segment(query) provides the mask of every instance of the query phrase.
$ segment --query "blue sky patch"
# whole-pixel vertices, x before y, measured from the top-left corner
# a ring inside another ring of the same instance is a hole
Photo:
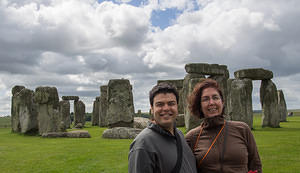
[[[165,29],[167,27],[171,25],[172,20],[175,20],[177,16],[180,11],[179,11],[175,8],[169,8],[165,10],[156,10],[152,12],[151,21],[151,22],[153,26],[157,26],[161,28],[161,29]]]

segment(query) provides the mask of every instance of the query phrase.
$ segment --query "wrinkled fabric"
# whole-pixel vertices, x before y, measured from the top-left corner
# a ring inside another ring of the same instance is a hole
[[[177,159],[177,155],[176,138],[169,132],[163,129],[157,124],[150,123],[134,140],[130,146],[130,150],[128,158],[129,161],[128,168],[129,173],[168,173],[172,171],[176,164]],[[182,173],[197,173],[195,157],[187,144],[181,131],[175,128],[181,139],[182,146],[183,152],[182,163],[180,171]]]
[[[208,154],[201,164],[199,165],[200,160],[203,158],[206,153],[220,130],[224,124],[224,119],[225,119],[223,115],[213,117],[205,118],[202,124],[198,127],[189,131],[186,136],[186,140],[188,144],[191,148],[196,158],[198,172],[203,173],[217,173],[221,172],[221,166],[223,166],[223,173],[247,173],[251,170],[253,171],[257,170],[258,173],[262,173],[262,167],[260,159],[254,137],[250,129],[246,123],[237,121],[226,121],[227,133],[223,163],[221,163],[221,154],[223,151],[223,144],[224,140],[225,128],[224,128],[216,142],[213,146]],[[200,132],[201,127],[204,127],[197,145],[195,145],[197,138]]]

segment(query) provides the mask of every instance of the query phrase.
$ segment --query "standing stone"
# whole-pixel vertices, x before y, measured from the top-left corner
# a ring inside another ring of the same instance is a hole
[[[183,94],[183,81],[185,80],[181,79],[177,79],[179,80],[159,80],[158,79],[157,84],[164,82],[170,83],[174,85],[177,89],[179,96],[178,111],[179,114],[183,114],[184,113],[184,109]]]
[[[200,119],[197,117],[191,114],[188,108],[188,104],[186,104],[184,117],[186,130],[188,131],[198,126],[199,126],[202,121],[202,119]],[[188,97],[191,94],[196,84],[204,80],[206,78],[193,78],[189,80],[187,91],[186,92]]]
[[[93,105],[92,120],[92,126],[98,126],[99,124],[99,116],[100,112],[99,114],[100,101],[100,97],[96,97],[94,102]]]
[[[80,100],[76,101],[74,101],[74,127],[76,127],[80,122],[81,126],[81,127],[85,125],[85,104]]]
[[[262,115],[263,113],[262,120],[262,127],[280,127],[279,122],[280,124],[280,115],[278,105],[278,101],[277,90],[275,84],[270,80],[262,80],[260,90],[260,99],[262,107]]]
[[[176,127],[184,127],[185,125],[184,114],[178,114],[176,118]]]
[[[287,121],[286,116],[287,118],[287,108],[283,92],[282,90],[278,90],[277,92],[278,96],[278,103],[280,115],[280,120],[281,122],[285,122]]]
[[[205,79],[205,75],[193,73],[187,73],[185,77],[183,82],[182,97],[184,108],[184,117],[186,130],[188,131],[197,126],[197,124],[200,124],[201,122],[202,121],[198,118],[192,115],[191,114],[188,107],[189,105],[187,101],[188,98],[193,90],[194,86],[190,86],[193,85],[195,85],[195,81],[200,81],[201,79]],[[192,85],[191,83],[192,79],[195,79]]]
[[[13,132],[30,133],[35,133],[38,131],[37,110],[37,105],[33,100],[34,96],[34,92],[22,86],[15,86],[12,90],[13,95],[12,100],[12,130]]]
[[[59,130],[59,103],[59,99],[57,89],[54,87],[39,87],[35,89],[35,100],[38,104],[38,114],[39,134],[42,135],[43,133],[54,132],[58,132]]]
[[[107,118],[108,126],[111,127],[133,127],[134,115],[134,108],[132,91],[132,87],[130,84],[129,80],[125,79],[114,79],[109,81],[108,86],[108,101]]]
[[[59,102],[59,106],[60,120],[61,126],[62,124],[61,131],[67,130],[65,129],[70,128],[71,123],[70,108],[70,104],[68,100],[63,100]]]
[[[142,117],[142,111],[139,109],[136,115],[136,117]]]
[[[19,98],[20,96],[20,92],[26,88],[23,86],[14,86],[12,89],[12,95],[11,112],[11,122],[12,132],[21,132],[20,122],[19,115],[19,108],[20,102],[21,102]]]
[[[228,88],[227,84],[228,78],[227,76],[229,76],[229,72],[227,70],[228,74],[228,75],[226,74],[222,76],[220,75],[213,75],[208,78],[210,78],[216,80],[223,94],[223,100],[225,101],[225,105],[224,106],[225,106],[225,110],[224,113],[228,115],[228,109],[226,105],[227,105],[228,101],[229,97],[228,99]]]
[[[228,82],[228,91],[229,89],[228,96],[228,105],[227,103],[228,109],[228,116],[229,114],[231,120],[238,121],[242,121],[248,124],[248,125],[251,129],[253,126],[253,119],[252,98],[252,93],[253,87],[252,80],[250,79],[229,79]]]
[[[107,109],[108,105],[107,92],[107,85],[103,85],[105,86],[100,86],[100,99],[99,116],[99,126],[102,127],[106,127],[108,126],[107,119]]]

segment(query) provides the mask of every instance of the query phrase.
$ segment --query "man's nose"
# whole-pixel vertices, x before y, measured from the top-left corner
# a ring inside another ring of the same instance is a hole
[[[171,107],[167,104],[166,103],[163,107],[162,106],[163,110],[167,110]]]

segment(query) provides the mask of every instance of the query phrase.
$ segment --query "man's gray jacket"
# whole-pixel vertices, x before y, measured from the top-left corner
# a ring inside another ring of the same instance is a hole
[[[163,129],[158,125],[150,123],[134,140],[130,146],[130,150],[128,158],[129,162],[128,169],[129,173],[171,173],[176,164],[177,159],[177,155],[176,138],[169,132]],[[181,167],[179,173],[197,173],[195,158],[190,148],[187,144],[185,140],[184,136],[181,131],[175,128],[180,137],[182,145],[182,162]]]

